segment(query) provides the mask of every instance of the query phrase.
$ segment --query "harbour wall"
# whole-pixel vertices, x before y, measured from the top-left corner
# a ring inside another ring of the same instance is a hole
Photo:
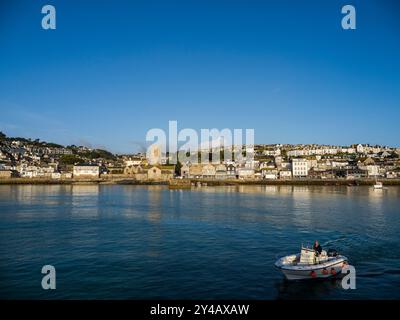
[[[333,185],[353,186],[362,185],[370,186],[375,184],[375,179],[358,179],[354,180],[340,179],[302,179],[280,180],[250,180],[228,179],[221,180],[213,179],[173,179],[169,181],[145,180],[136,180],[132,178],[121,176],[116,177],[98,178],[73,179],[29,178],[4,178],[0,179],[0,185],[59,185],[82,184],[101,184],[144,185],[169,185],[171,189],[189,188],[196,185],[209,186],[259,185],[318,185],[322,186]],[[400,179],[379,179],[385,186],[396,185],[400,185]]]

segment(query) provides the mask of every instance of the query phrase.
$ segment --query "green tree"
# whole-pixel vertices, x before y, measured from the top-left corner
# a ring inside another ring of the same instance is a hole
[[[96,149],[86,152],[79,153],[81,156],[90,159],[96,159],[101,158],[109,160],[114,160],[116,159],[115,155],[110,152],[106,150],[100,149]]]
[[[181,174],[181,170],[182,166],[181,162],[178,161],[176,165],[175,166],[175,174],[176,176],[180,176]]]
[[[73,154],[71,155],[62,155],[60,158],[60,164],[65,165],[72,165],[76,163],[81,163],[85,162],[78,156]]]

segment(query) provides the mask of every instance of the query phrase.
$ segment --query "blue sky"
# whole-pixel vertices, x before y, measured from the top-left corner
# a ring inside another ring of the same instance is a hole
[[[144,143],[146,132],[152,128],[167,128],[169,120],[177,120],[179,129],[188,128],[255,128],[255,143],[320,143],[345,145],[357,142],[400,146],[400,4],[396,1],[375,0],[353,1],[241,1],[237,0],[135,1],[16,1],[0,1],[0,130],[11,136],[33,137],[64,144],[81,144],[107,148],[118,153],[136,151]],[[57,12],[57,29],[46,31],[41,28],[41,7],[46,4],[55,5]],[[357,30],[341,29],[341,6],[353,3],[357,14]]]

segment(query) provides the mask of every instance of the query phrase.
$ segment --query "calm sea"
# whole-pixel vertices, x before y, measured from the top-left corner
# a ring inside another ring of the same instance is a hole
[[[150,299],[154,298],[209,299],[400,299],[400,187],[390,187],[386,190],[374,190],[370,187],[241,186],[237,187],[203,187],[190,190],[169,190],[165,187],[76,185],[72,186],[12,186],[0,185],[0,299]],[[301,244],[312,243],[317,238],[324,248],[335,248],[348,257],[350,262],[356,269],[356,290],[343,290],[340,280],[301,282],[287,282],[273,264],[278,257],[299,251]],[[43,290],[41,268],[48,263],[56,268],[56,290]]]

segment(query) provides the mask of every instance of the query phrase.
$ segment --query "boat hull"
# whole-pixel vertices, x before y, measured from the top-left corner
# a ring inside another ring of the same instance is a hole
[[[341,274],[343,266],[347,264],[347,258],[343,256],[339,257],[331,260],[321,264],[311,265],[298,266],[279,265],[279,259],[276,265],[281,271],[284,275],[286,279],[291,280],[321,279],[333,277]]]

